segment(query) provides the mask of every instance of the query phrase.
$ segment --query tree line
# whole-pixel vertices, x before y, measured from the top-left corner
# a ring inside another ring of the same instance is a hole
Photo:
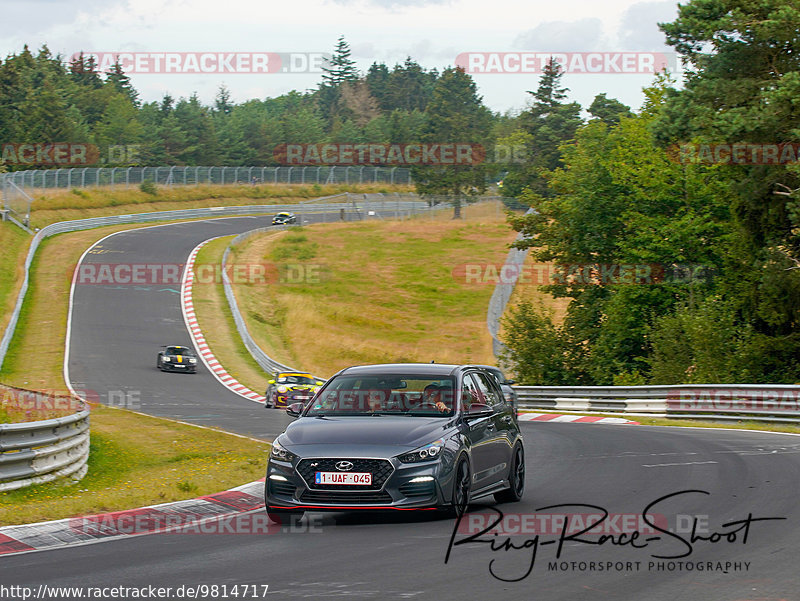
[[[566,270],[547,290],[570,301],[563,321],[525,299],[508,316],[504,324],[507,359],[516,366],[519,380],[530,384],[571,385],[710,383],[800,383],[800,168],[796,160],[800,131],[800,10],[778,0],[693,0],[680,6],[677,20],[659,26],[684,61],[689,75],[681,88],[663,74],[645,91],[645,104],[636,114],[606,97],[595,99],[592,119],[581,123],[576,105],[566,102],[557,67],[543,75],[531,109],[522,114],[510,136],[530,147],[530,160],[512,169],[505,189],[527,202],[536,213],[510,217],[512,227],[526,236],[515,246],[529,249],[534,260],[565,266],[590,266],[588,274]],[[659,277],[623,280],[599,277],[609,266],[664,267]],[[701,277],[673,277],[681,268]]]

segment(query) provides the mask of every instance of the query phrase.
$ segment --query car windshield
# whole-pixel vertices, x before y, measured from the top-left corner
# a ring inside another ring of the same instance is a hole
[[[173,346],[171,347],[167,347],[166,352],[171,355],[194,355],[188,347]]]
[[[280,384],[290,384],[311,385],[315,385],[316,381],[310,376],[302,375],[283,375],[278,377],[276,381]]]
[[[413,374],[402,375],[392,374],[371,374],[357,376],[341,375],[330,380],[316,397],[305,416],[340,416],[397,415],[435,417],[445,417],[452,416],[454,412],[454,383],[451,377],[435,378],[427,375]]]

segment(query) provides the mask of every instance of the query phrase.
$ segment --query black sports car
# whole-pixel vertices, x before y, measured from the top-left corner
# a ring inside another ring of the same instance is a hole
[[[196,373],[197,365],[197,358],[193,350],[184,346],[166,346],[158,353],[157,362],[157,368],[163,371],[178,371],[190,373]]]
[[[286,412],[298,418],[273,443],[266,475],[265,494],[269,519],[279,522],[288,515],[313,511],[358,510],[425,510],[446,509],[458,515],[464,511],[471,500],[492,494],[498,502],[518,501],[523,495],[525,474],[523,441],[511,405],[506,402],[495,376],[480,367],[436,364],[389,364],[346,368],[333,376],[304,408],[302,402],[291,405]]]
[[[297,218],[296,215],[290,212],[279,212],[273,217],[272,224],[275,225],[279,225],[292,224],[297,222]]]

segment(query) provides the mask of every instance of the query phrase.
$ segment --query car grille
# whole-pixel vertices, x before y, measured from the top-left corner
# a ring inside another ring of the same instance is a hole
[[[348,491],[376,491],[381,489],[386,481],[391,475],[394,469],[388,460],[378,459],[327,458],[320,459],[302,459],[297,466],[297,470],[310,489],[315,490],[336,491],[349,495]],[[335,468],[336,463],[345,460],[353,463],[353,468],[348,472],[370,472],[372,476],[372,485],[350,485],[343,489],[342,485],[328,484],[315,484],[315,472],[319,471],[328,472],[340,472]]]
[[[390,504],[393,500],[390,494],[384,491],[373,492],[369,491],[330,491],[306,490],[301,496],[300,500],[305,503],[336,504],[345,504],[349,505],[366,504]]]

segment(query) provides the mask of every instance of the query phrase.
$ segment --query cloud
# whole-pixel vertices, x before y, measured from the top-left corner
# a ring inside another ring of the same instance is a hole
[[[643,2],[632,5],[623,13],[618,34],[620,48],[625,50],[648,51],[656,51],[665,49],[665,36],[658,28],[657,23],[670,22],[677,18],[678,8],[677,3],[670,1],[661,2]]]
[[[432,5],[441,5],[450,4],[453,0],[332,0],[337,4],[350,5],[357,4],[361,4],[383,8],[394,9],[408,7],[422,7]]]
[[[599,18],[586,18],[573,21],[554,21],[544,22],[532,29],[517,36],[512,44],[513,48],[519,50],[554,52],[580,52],[593,51],[605,49],[602,22]]]
[[[3,2],[3,21],[10,25],[6,33],[23,34],[37,34],[42,33],[54,26],[65,25],[75,22],[81,13],[95,15],[116,5],[127,4],[126,0],[82,0],[79,4],[68,0],[17,0]]]

